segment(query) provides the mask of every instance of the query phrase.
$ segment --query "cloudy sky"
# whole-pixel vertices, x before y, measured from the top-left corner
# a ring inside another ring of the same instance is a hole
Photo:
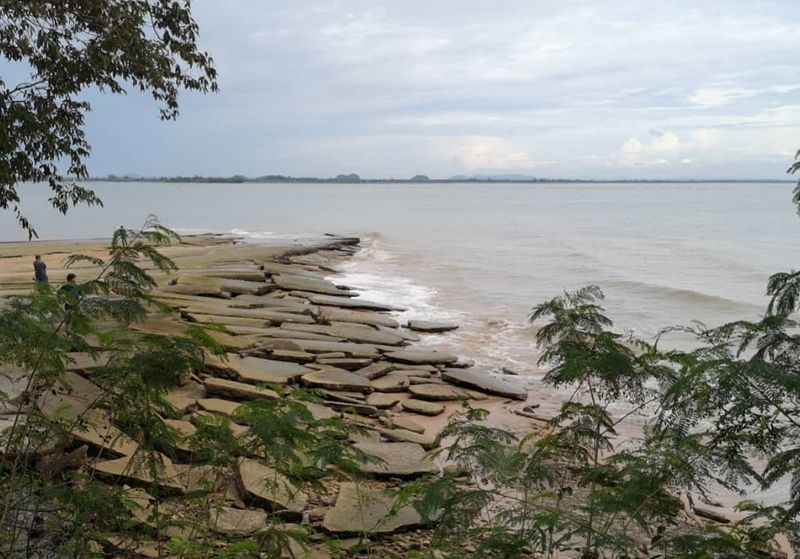
[[[420,172],[439,178],[459,174],[500,173],[555,177],[612,178],[781,178],[800,142],[800,3],[795,0],[624,2],[617,0],[390,1],[386,0],[196,0],[194,10],[201,28],[202,46],[213,54],[219,71],[221,92],[212,96],[185,95],[178,123],[161,123],[152,101],[133,93],[124,98],[96,97],[88,128],[94,148],[92,173],[259,175],[271,173],[324,176],[353,172],[366,176],[406,177]]]

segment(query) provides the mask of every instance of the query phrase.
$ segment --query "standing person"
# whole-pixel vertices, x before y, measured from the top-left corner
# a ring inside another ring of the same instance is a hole
[[[75,309],[79,301],[80,291],[76,281],[76,274],[70,272],[66,277],[66,283],[58,290],[66,296],[65,311],[69,311]]]
[[[33,263],[34,273],[34,279],[37,283],[48,284],[47,267],[46,263],[42,260],[40,255],[36,255]]]

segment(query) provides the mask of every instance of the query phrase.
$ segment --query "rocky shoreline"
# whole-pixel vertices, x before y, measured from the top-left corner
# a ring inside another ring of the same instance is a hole
[[[360,239],[331,236],[311,244],[275,246],[244,244],[228,237],[202,235],[185,238],[183,244],[164,250],[180,267],[175,275],[155,274],[159,285],[153,294],[170,312],[156,311],[130,328],[145,334],[182,336],[196,326],[209,326],[208,334],[224,348],[224,356],[207,354],[204,366],[166,396],[176,413],[164,422],[187,440],[204,417],[226,417],[233,437],[246,436],[250,426],[235,421],[242,403],[264,400],[290,399],[297,390],[314,390],[319,399],[302,403],[315,419],[339,418],[361,429],[348,440],[353,448],[378,460],[361,464],[358,479],[331,475],[315,490],[300,489],[260,461],[241,455],[232,467],[220,469],[196,463],[192,447],[179,445],[180,456],[160,456],[165,467],[156,480],[134,460],[140,446],[100,409],[90,415],[89,423],[71,430],[72,443],[57,458],[63,467],[81,470],[122,488],[135,504],[134,518],[146,526],[154,508],[180,522],[190,514],[182,504],[183,497],[211,484],[216,505],[212,530],[223,540],[252,535],[274,521],[273,513],[310,531],[312,546],[293,545],[292,557],[311,559],[351,556],[357,548],[401,554],[428,546],[432,531],[411,506],[394,513],[390,491],[417,477],[453,468],[430,453],[445,444],[440,435],[450,418],[467,404],[489,410],[488,423],[528,434],[545,428],[548,420],[527,403],[529,392],[511,376],[492,373],[454,354],[415,346],[422,338],[457,329],[458,324],[397,320],[398,307],[364,300],[355,289],[337,283],[337,268],[359,251]],[[82,413],[104,393],[92,380],[92,371],[108,362],[110,353],[97,346],[97,353],[74,353],[66,375],[57,390],[31,403],[25,395],[25,372],[5,371],[0,387],[10,398],[0,416],[1,432],[34,405],[46,416]],[[27,269],[31,255],[42,253],[51,265],[51,281],[58,282],[66,273],[62,266],[69,251],[102,255],[104,241],[0,245],[0,297],[28,293],[30,288]],[[119,534],[102,543],[103,548],[135,557],[163,557],[163,542],[132,540]],[[713,510],[689,505],[695,516],[726,523],[727,518]],[[269,488],[268,480],[278,478],[281,489]],[[91,276],[91,267],[78,269],[79,275]]]
[[[266,527],[269,511],[282,510],[311,530],[317,540],[334,540],[337,548],[355,546],[363,537],[382,548],[398,552],[423,546],[430,539],[418,513],[409,506],[388,517],[394,499],[383,491],[421,475],[439,472],[448,465],[433,461],[427,452],[440,446],[440,434],[450,416],[467,402],[484,407],[524,406],[527,391],[450,353],[414,348],[420,337],[456,329],[458,325],[424,322],[401,324],[393,317],[398,307],[362,300],[357,291],[335,283],[336,266],[359,250],[359,239],[331,237],[310,245],[283,247],[242,244],[228,238],[197,236],[166,252],[181,266],[175,276],[160,276],[155,297],[173,310],[170,314],[156,313],[130,328],[146,334],[184,335],[190,326],[214,325],[208,332],[225,350],[224,357],[208,354],[205,366],[166,397],[178,413],[165,421],[184,438],[194,434],[198,419],[210,414],[234,418],[242,403],[260,399],[291,398],[296,389],[314,389],[321,400],[304,404],[316,419],[340,417],[364,429],[349,441],[358,450],[379,460],[361,465],[363,481],[325,480],[323,492],[265,490],[265,481],[277,473],[258,461],[243,457],[227,472],[194,464],[188,447],[180,460],[161,457],[165,469],[156,481],[134,461],[139,446],[103,413],[92,414],[89,424],[73,429],[71,448],[90,447],[101,459],[85,459],[85,451],[73,464],[110,483],[128,485],[144,521],[155,506],[180,516],[180,497],[210,482],[218,488],[218,507],[214,530],[224,537],[248,535]],[[72,363],[61,388],[34,403],[45,416],[83,412],[102,392],[92,381],[92,369],[103,366],[109,355],[100,350],[97,354],[71,354]],[[26,259],[34,252],[46,255],[56,281],[66,273],[58,265],[70,250],[101,253],[104,243],[98,242],[2,246],[0,254],[9,263],[0,274],[0,295],[17,295],[26,291]],[[128,542],[121,537],[104,542],[110,547],[147,557],[159,557],[157,542]],[[14,401],[24,402],[24,374],[18,374],[2,387]],[[297,549],[296,557],[330,558],[329,546],[313,546],[307,550]],[[172,496],[169,502],[158,502],[147,490],[155,483]],[[23,406],[0,417],[0,428],[6,428]],[[247,433],[248,425],[229,423],[234,437]]]

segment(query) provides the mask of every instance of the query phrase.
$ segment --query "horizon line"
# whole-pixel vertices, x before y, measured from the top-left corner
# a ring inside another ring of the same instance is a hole
[[[537,177],[492,175],[458,176],[447,178],[431,178],[424,175],[418,175],[411,178],[363,178],[356,174],[342,175],[335,177],[298,177],[287,175],[265,175],[253,177],[237,174],[226,176],[184,175],[149,176],[129,175],[118,175],[113,174],[82,178],[72,177],[71,180],[98,182],[161,182],[244,183],[301,183],[305,182],[346,184],[369,183],[441,184],[448,183],[597,183],[601,184],[624,183],[797,183],[798,179],[788,178],[784,179],[772,178],[683,178],[679,179],[669,178],[612,178],[608,179],[594,178],[541,178]]]

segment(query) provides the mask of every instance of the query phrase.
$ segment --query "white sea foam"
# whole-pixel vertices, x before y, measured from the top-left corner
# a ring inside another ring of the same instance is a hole
[[[437,293],[436,289],[418,284],[408,278],[395,276],[386,276],[378,274],[358,271],[355,269],[346,271],[330,279],[358,290],[362,298],[372,301],[402,307],[408,310],[398,314],[398,318],[402,322],[410,320],[439,320],[456,321],[463,318],[463,313],[441,308],[435,302]]]

